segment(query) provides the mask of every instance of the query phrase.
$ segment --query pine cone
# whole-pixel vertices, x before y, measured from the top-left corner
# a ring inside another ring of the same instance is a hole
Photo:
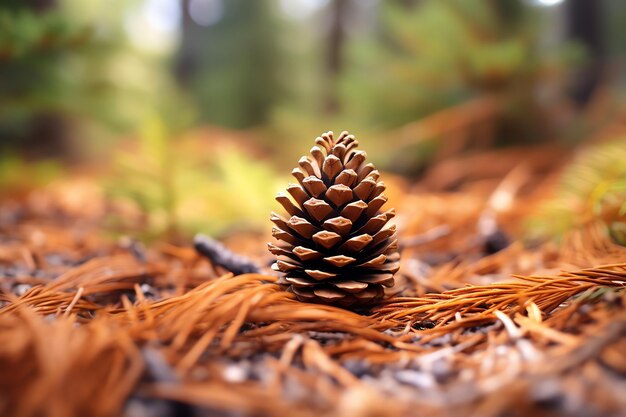
[[[384,287],[391,287],[394,283],[393,275],[399,268],[399,256],[395,225],[387,222],[396,215],[393,209],[383,212],[379,211],[387,199],[382,193],[385,189],[384,183],[379,181],[379,173],[371,163],[365,164],[366,152],[355,150],[358,144],[354,136],[344,132],[335,140],[332,132],[327,132],[316,139],[316,145],[310,151],[312,157],[301,157],[298,167],[291,172],[300,184],[291,184],[286,188],[292,199],[280,192],[276,198],[291,217],[284,218],[273,212],[270,220],[277,226],[272,229],[272,235],[280,241],[277,245],[268,244],[270,252],[278,257],[272,268],[283,273],[279,282],[295,293],[299,300],[348,307],[361,307],[380,301],[384,296]]]

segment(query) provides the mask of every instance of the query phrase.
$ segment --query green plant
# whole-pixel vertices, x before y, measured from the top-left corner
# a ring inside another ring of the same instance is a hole
[[[614,139],[603,143],[591,145],[581,151],[564,171],[557,187],[555,197],[544,204],[537,215],[529,221],[529,233],[531,237],[548,237],[559,238],[570,229],[579,227],[593,221],[602,221],[607,227],[607,231],[619,244],[626,245],[626,163],[626,138],[623,134]]]
[[[175,235],[203,232],[215,235],[243,226],[261,231],[264,227],[267,213],[273,207],[272,196],[278,188],[274,173],[268,166],[236,145],[215,138],[211,141],[197,135],[172,135],[160,119],[154,118],[145,123],[134,149],[119,152],[116,159],[116,175],[107,181],[107,188],[111,198],[133,202],[141,212],[145,221],[144,235],[154,237],[164,234]]]
[[[11,153],[5,153],[0,156],[0,193],[7,193],[25,191],[44,185],[58,178],[62,175],[62,168],[58,162],[50,160],[43,160],[35,162],[28,162],[18,155]]]
[[[29,7],[30,2],[13,2],[9,5],[0,7],[0,135],[2,139],[0,150],[20,145],[33,149],[42,143],[61,154],[66,147],[96,142],[95,137],[111,138],[107,133],[132,130],[156,108],[165,113],[185,117],[187,113],[174,89],[162,57],[139,50],[128,43],[122,25],[124,13],[128,11],[130,3],[118,0],[85,2],[74,0],[61,0],[44,11],[35,11]],[[72,138],[83,136],[83,130],[89,131],[89,140],[77,141]],[[51,133],[49,125],[62,128]],[[170,106],[165,110],[160,107]]]

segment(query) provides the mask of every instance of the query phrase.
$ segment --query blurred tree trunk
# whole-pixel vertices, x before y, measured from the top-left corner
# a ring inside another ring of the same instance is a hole
[[[25,1],[25,5],[30,8],[38,12],[42,12],[54,9],[57,5],[57,0],[28,0],[30,1]]]
[[[182,0],[181,4],[182,14],[182,40],[174,65],[174,73],[177,80],[183,87],[188,88],[192,78],[196,72],[197,60],[194,53],[193,44],[188,41],[189,39],[194,37],[194,32],[198,30],[194,24],[190,14],[190,0]]]
[[[606,54],[603,30],[605,23],[603,17],[604,2],[600,0],[570,0],[566,3],[566,11],[569,37],[583,45],[589,54],[587,65],[575,74],[574,85],[571,92],[575,101],[582,105],[588,102],[597,86],[605,74]]]
[[[58,6],[57,0],[4,0],[0,3],[2,6],[2,8],[11,10],[22,9],[26,9],[31,10],[35,12],[44,12],[52,10]]]
[[[32,158],[65,158],[70,159],[75,156],[69,135],[68,122],[62,115],[54,112],[44,112],[35,115],[30,125],[29,133],[23,144],[25,155]],[[23,6],[32,10],[38,13],[44,13],[52,11],[58,6],[57,0],[27,0],[23,2]]]
[[[343,53],[346,35],[344,28],[349,11],[349,0],[333,0],[330,6],[330,25],[328,34],[325,64],[326,81],[324,103],[324,110],[326,114],[334,114],[338,112],[340,106],[337,89],[337,85],[338,79],[343,67]]]
[[[408,10],[410,10],[417,6],[418,2],[418,0],[397,0],[399,4],[400,4],[405,8]]]

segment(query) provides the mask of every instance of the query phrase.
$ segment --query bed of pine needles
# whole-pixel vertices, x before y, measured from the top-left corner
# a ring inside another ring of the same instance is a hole
[[[478,180],[455,192],[424,192],[422,186],[391,178],[390,204],[396,206],[403,245],[402,268],[386,302],[359,314],[336,308],[298,302],[275,284],[277,278],[270,273],[234,275],[197,254],[190,242],[141,244],[128,238],[112,238],[101,224],[108,207],[83,184],[62,184],[0,205],[0,415],[5,416],[264,416],[623,416],[626,412],[626,248],[613,243],[598,223],[590,222],[566,235],[560,243],[521,243],[519,223],[548,191],[552,172],[526,166],[512,171],[502,180]],[[267,266],[264,237],[241,236],[225,241],[230,248]],[[508,241],[488,250],[489,233]]]

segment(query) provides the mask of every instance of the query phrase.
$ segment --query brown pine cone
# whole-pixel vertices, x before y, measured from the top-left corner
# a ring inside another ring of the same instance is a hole
[[[279,282],[295,293],[299,300],[348,307],[360,307],[376,303],[384,297],[384,287],[391,287],[394,283],[393,275],[399,268],[398,242],[396,236],[396,227],[388,222],[395,214],[395,210],[379,211],[387,199],[382,193],[385,189],[384,183],[379,180],[379,173],[371,163],[365,164],[366,152],[356,150],[358,143],[353,135],[343,131],[336,140],[331,131],[316,138],[315,145],[310,152],[312,157],[301,157],[298,167],[291,172],[300,184],[289,184],[287,190],[291,198],[281,192],[275,199],[285,208],[290,217],[284,218],[273,212],[270,220],[277,226],[272,229],[273,236],[280,241],[277,245],[268,244],[270,252],[278,257],[272,268],[283,273]]]

